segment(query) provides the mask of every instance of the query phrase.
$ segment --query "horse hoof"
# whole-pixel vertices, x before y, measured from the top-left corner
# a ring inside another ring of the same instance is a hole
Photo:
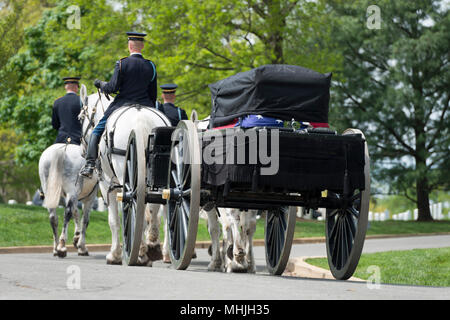
[[[145,256],[140,256],[138,259],[137,266],[141,266],[152,267],[152,261],[147,258],[149,257]]]
[[[61,250],[57,252],[57,256],[60,258],[65,258],[67,255],[67,251],[65,250]]]
[[[78,256],[89,256],[89,255],[88,251],[84,252],[78,252]]]
[[[106,263],[109,265],[122,265],[122,261],[120,260],[121,261],[109,260],[107,259]]]
[[[168,254],[164,254],[163,257],[163,262],[167,264],[170,264],[171,263],[170,256]]]
[[[208,271],[215,272],[222,272],[223,270],[221,261],[217,262],[212,261],[208,266]]]
[[[159,243],[155,243],[157,244],[147,244],[147,256],[150,261],[155,261],[162,260],[163,258],[161,247]]]
[[[248,265],[244,264],[241,264],[234,261],[233,261],[228,265],[227,270],[227,272],[230,273],[248,273]]]

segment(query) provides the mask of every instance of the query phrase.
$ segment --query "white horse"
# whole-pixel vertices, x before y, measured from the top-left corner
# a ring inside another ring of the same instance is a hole
[[[54,245],[53,252],[54,256],[64,257],[68,254],[66,246],[68,227],[71,218],[73,217],[75,222],[75,229],[73,241],[74,246],[78,249],[78,255],[85,256],[89,254],[85,244],[86,236],[86,231],[89,221],[89,217],[93,202],[96,197],[98,188],[98,180],[96,175],[91,179],[83,178],[78,176],[79,171],[86,161],[82,156],[83,149],[83,145],[57,143],[47,148],[42,154],[39,161],[39,172],[42,189],[45,197],[43,205],[48,209],[50,221],[53,232]],[[60,236],[58,240],[58,218],[56,211],[62,195],[65,195],[65,207],[63,228]],[[80,225],[78,207],[77,209],[78,201],[82,201],[82,220]],[[82,140],[89,139],[90,131],[83,131]],[[87,121],[85,118],[82,123],[84,128],[87,126]]]
[[[117,193],[120,192],[123,184],[125,159],[124,152],[127,148],[131,131],[139,132],[144,144],[148,142],[148,137],[154,127],[170,126],[170,121],[165,115],[154,108],[138,107],[134,105],[120,108],[111,114],[106,124],[106,128],[99,145],[100,169],[100,190],[108,206],[108,220],[112,235],[112,242],[111,249],[106,258],[108,264],[122,264],[122,250],[120,242],[120,235],[119,204],[117,200]],[[147,204],[145,210],[145,216],[143,238],[139,254],[138,265],[152,266],[152,261],[162,259],[159,238],[159,227],[158,212],[160,208],[160,204]],[[88,114],[95,114],[95,126],[99,121],[111,102],[99,98],[96,93],[88,97]],[[113,150],[120,150],[123,152],[117,152]]]
[[[211,256],[211,261],[208,266],[208,271],[244,272],[256,273],[256,267],[253,249],[253,237],[256,230],[256,210],[251,210],[245,211],[232,208],[214,208],[210,210],[203,210],[202,217],[207,218],[208,230],[212,242],[208,251]],[[222,225],[222,231],[223,237],[222,246],[220,246],[220,239],[221,231],[219,223]]]

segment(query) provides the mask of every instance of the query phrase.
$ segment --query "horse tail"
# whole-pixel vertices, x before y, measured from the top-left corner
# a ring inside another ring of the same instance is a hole
[[[63,165],[65,154],[64,149],[60,148],[55,150],[55,154],[51,161],[50,166],[49,173],[46,185],[45,195],[44,206],[49,209],[56,208],[59,203],[62,191],[62,177]]]

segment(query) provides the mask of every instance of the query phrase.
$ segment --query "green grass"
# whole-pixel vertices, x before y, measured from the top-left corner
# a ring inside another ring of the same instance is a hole
[[[394,251],[366,254],[362,255],[354,275],[356,277],[366,280],[373,275],[373,272],[367,272],[369,266],[375,266],[379,267],[381,279],[380,283],[393,284],[415,285],[432,286],[441,286],[450,287],[450,247],[445,248],[429,249],[417,249],[402,251]],[[327,259],[323,258],[305,260],[311,264],[325,269],[329,269]]]
[[[20,205],[8,205],[0,204],[0,247],[15,246],[40,245],[50,245],[53,243],[52,234],[47,212],[44,208],[32,206]],[[385,221],[387,222],[372,222],[367,235],[392,234],[429,233],[438,232],[450,232],[450,221],[426,222]],[[111,236],[106,212],[99,212],[93,211],[90,218],[90,222],[87,233],[87,244],[104,244],[111,243]],[[317,237],[322,237],[325,235],[324,230],[324,223],[317,221],[297,221],[294,238]],[[200,219],[197,238],[198,241],[210,240],[205,219]],[[257,228],[254,239],[264,239],[264,219],[259,219],[257,223]],[[61,231],[63,220],[63,209],[57,209],[59,220],[59,232]],[[74,223],[71,222],[69,228],[69,240],[71,240],[73,235]],[[164,227],[161,226],[161,233]]]

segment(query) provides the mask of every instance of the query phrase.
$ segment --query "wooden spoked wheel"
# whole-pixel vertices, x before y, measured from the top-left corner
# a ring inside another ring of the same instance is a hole
[[[346,206],[338,209],[327,209],[326,214],[326,241],[328,264],[333,275],[336,279],[345,280],[352,276],[358,264],[362,251],[365,239],[367,229],[370,194],[370,160],[366,141],[364,153],[365,161],[364,173],[365,177],[365,186],[364,190],[355,190],[350,197]],[[357,129],[348,129],[342,134],[361,134],[364,141],[365,137],[361,131]],[[342,194],[328,192],[328,197],[339,198],[343,198]]]
[[[169,237],[170,254],[171,262],[174,268],[180,270],[186,269],[189,265],[193,255],[194,251],[197,233],[200,204],[200,188],[201,184],[200,165],[200,152],[198,136],[196,126],[189,120],[180,121],[172,136],[172,143],[168,177],[168,190],[170,190],[170,197],[167,202],[166,208],[167,212],[167,230]]]
[[[122,225],[123,247],[123,263],[127,265],[136,265],[138,261],[139,252],[144,224],[146,203],[145,200],[146,182],[145,184],[146,172],[145,140],[143,135],[133,130],[130,135],[126,154],[125,161],[122,201]]]
[[[288,262],[289,257],[292,245],[296,221],[296,207],[279,207],[279,208],[268,210],[266,214],[265,231],[265,241],[266,263],[269,273],[275,275],[281,275],[284,271]]]

